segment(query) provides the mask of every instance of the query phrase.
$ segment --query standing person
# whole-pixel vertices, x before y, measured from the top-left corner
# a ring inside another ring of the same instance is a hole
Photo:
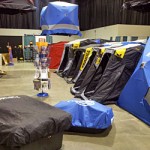
[[[17,46],[14,46],[12,50],[12,52],[13,58],[17,58],[17,53],[18,51]]]

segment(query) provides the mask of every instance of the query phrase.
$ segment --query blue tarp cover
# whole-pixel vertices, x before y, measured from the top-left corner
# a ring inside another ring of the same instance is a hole
[[[112,108],[108,107],[94,101],[89,100],[85,101],[80,100],[76,99],[74,99],[67,101],[62,101],[54,106],[69,113],[72,115],[72,126],[77,127],[93,128],[96,129],[105,129],[109,127],[112,123],[114,114],[113,116],[113,113]]]
[[[50,2],[48,5],[48,6],[43,7],[42,11],[41,12],[41,22],[42,34],[46,35],[55,34],[62,34],[73,35],[77,35],[81,36],[81,34],[79,30],[78,12],[78,5],[64,2],[57,1],[55,2]]]

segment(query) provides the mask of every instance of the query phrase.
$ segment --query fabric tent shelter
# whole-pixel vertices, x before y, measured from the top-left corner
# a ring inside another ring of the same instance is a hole
[[[90,67],[89,66],[93,60],[96,54],[96,49],[93,48],[96,47],[100,46],[100,44],[91,44],[86,46],[80,47],[81,48],[77,49],[77,51],[80,50],[78,51],[83,51],[83,55],[80,62],[78,64],[77,68],[76,68],[74,76],[73,76],[71,81],[73,82],[71,83],[76,83],[76,82],[82,73],[83,71],[85,74],[84,68]]]
[[[123,90],[119,98],[118,103],[119,106],[131,113],[143,121],[147,124],[150,125],[150,37],[147,43],[143,54],[138,64],[138,65],[130,79]]]
[[[50,64],[49,68],[52,69],[57,69],[59,67],[62,55],[64,50],[64,45],[68,42],[65,41],[61,41],[63,42],[54,43],[49,45],[49,52]]]
[[[87,73],[90,68],[91,70],[91,66],[95,60],[98,56],[98,54],[99,48],[97,47],[92,47],[93,50],[92,55],[94,56],[90,57],[90,58],[87,62],[84,68],[82,68],[82,72],[79,74],[79,76],[74,85],[71,89],[71,93],[74,94],[76,93],[83,81],[84,80]]]
[[[36,10],[36,7],[34,6],[34,2],[33,4],[30,0],[1,0],[0,3],[0,8],[9,9],[13,9],[27,11]]]
[[[46,5],[42,10],[41,13],[41,22],[42,34],[45,35],[56,34],[73,35],[77,35],[81,36],[81,34],[79,30],[78,12],[78,5],[64,2],[57,1],[55,2],[50,2],[47,7]]]
[[[75,83],[73,87],[71,89],[71,93],[73,94],[77,94],[77,96],[78,96],[86,89],[86,93],[92,90],[93,91],[95,89],[96,85],[98,82],[103,72],[104,71],[110,56],[112,55],[110,54],[114,52],[112,51],[106,51],[106,48],[111,47],[112,44],[113,46],[117,43],[112,42],[114,43],[111,43],[101,44],[100,47],[93,47],[94,51],[96,51],[96,54],[93,60],[90,64],[90,65],[87,65],[78,79]],[[87,90],[86,88],[87,86],[88,86]],[[87,63],[89,64],[89,62]]]
[[[140,43],[132,42],[124,42],[117,45],[115,45],[110,48],[106,48],[105,53],[104,53],[101,61],[97,69],[94,69],[94,74],[91,80],[88,75],[90,71],[90,69],[87,74],[87,77],[83,78],[86,79],[86,82],[83,82],[76,93],[75,92],[75,97],[79,97],[85,100],[90,99],[105,104],[112,103],[116,103],[117,100],[121,92],[134,70],[140,58],[143,51],[143,47]],[[84,83],[88,82],[88,84]]]
[[[69,69],[72,63],[74,57],[72,49],[72,47],[75,43],[76,46],[77,44],[80,45],[80,42],[85,40],[87,39],[81,39],[79,40],[80,39],[76,40],[70,42],[66,44],[65,43],[63,55],[62,56],[60,65],[57,71],[57,74],[62,77],[64,77],[66,73]]]
[[[149,12],[150,10],[150,1],[148,0],[129,0],[131,1],[124,2],[123,7],[125,9],[129,9],[139,11],[145,12]]]
[[[113,48],[112,50],[108,50],[103,47],[104,48],[100,49],[100,52],[102,56],[101,57],[100,63],[98,65],[96,60],[96,62],[94,62],[94,63],[86,75],[79,89],[78,88],[79,93],[80,94],[74,95],[78,97],[80,95],[81,98],[84,99],[88,99],[88,97],[90,97],[94,92],[103,74],[108,63],[111,56],[114,52]]]
[[[58,74],[60,73],[61,76],[66,78],[67,81],[67,78],[72,78],[74,76],[76,68],[78,68],[78,65],[79,67],[81,63],[84,56],[85,49],[80,49],[81,47],[86,46],[90,44],[96,44],[96,41],[95,40],[87,39],[79,39],[81,40],[77,40],[67,43],[65,46],[65,51],[60,66],[58,70]]]
[[[122,90],[132,74],[141,56],[143,51],[143,47],[139,44],[130,44],[117,48],[115,48],[114,55],[111,56],[103,74],[100,80],[99,80],[94,92],[89,98],[97,101],[104,104],[111,103],[116,103],[117,100]]]

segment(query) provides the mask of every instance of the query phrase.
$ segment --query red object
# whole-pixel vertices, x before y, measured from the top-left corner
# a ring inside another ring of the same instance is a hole
[[[66,41],[61,42],[55,43],[50,45],[49,47],[50,53],[49,51],[50,64],[49,68],[52,69],[57,69],[59,67],[61,60],[64,49],[64,45],[69,42]]]

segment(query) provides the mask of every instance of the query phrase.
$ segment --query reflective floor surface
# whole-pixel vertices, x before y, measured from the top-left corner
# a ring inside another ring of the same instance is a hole
[[[114,121],[111,128],[99,134],[93,134],[71,133],[64,133],[63,145],[62,150],[150,150],[150,128],[145,124],[127,112],[114,105],[109,106],[113,108],[114,114]],[[34,90],[33,84],[33,80],[35,69],[33,63],[24,63],[20,62],[22,63],[17,63],[13,66],[4,66],[0,67],[0,69],[7,71],[7,75],[3,76],[0,80],[0,96],[21,95],[25,95],[33,97],[39,100],[47,103],[51,105],[54,105],[62,100],[68,100],[74,97],[70,93],[70,88],[72,85],[67,84],[65,80],[57,75],[52,71],[51,76],[51,88],[48,92],[49,96],[48,98],[40,98],[35,95],[39,92]]]

